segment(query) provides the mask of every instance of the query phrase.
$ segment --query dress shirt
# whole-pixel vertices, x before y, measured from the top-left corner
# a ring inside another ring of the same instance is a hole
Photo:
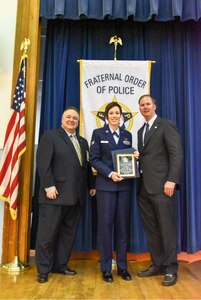
[[[117,144],[118,144],[120,132],[119,128],[118,126],[117,130],[113,130],[109,125],[109,128],[113,136],[116,143]],[[113,171],[107,176],[110,178],[111,178]],[[113,134],[115,131],[117,135]]]
[[[153,125],[154,122],[157,117],[156,113],[149,121],[150,122],[147,122],[144,124],[148,123],[149,125],[149,130],[150,130],[152,125]],[[146,125],[145,124],[143,131],[143,145],[144,143],[144,137],[146,129]]]
[[[116,143],[117,144],[118,144],[120,132],[119,127],[116,129],[118,130],[114,130],[109,126],[111,132],[113,136]],[[116,132],[116,134],[113,133]]]

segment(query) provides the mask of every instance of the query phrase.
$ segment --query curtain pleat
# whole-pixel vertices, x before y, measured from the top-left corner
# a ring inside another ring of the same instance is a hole
[[[192,20],[198,21],[201,16],[201,0],[128,0],[84,0],[41,0],[40,5],[40,16],[49,19],[61,18],[65,19],[78,20],[83,18],[103,20],[105,18],[114,19],[118,19],[120,18],[125,20],[129,18],[138,21],[145,22],[153,18],[157,21],[169,21],[179,17],[181,21]]]

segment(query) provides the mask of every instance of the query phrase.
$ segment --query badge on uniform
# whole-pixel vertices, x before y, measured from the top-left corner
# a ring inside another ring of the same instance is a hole
[[[123,144],[128,145],[132,144],[130,142],[130,140],[129,142],[126,138],[123,142]]]

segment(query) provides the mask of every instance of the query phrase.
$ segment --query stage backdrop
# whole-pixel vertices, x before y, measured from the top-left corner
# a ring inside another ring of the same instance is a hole
[[[155,16],[151,19],[145,17],[144,21],[149,20],[148,22],[134,22],[132,16],[125,20],[117,19],[118,15],[112,16],[114,20],[90,20],[85,18],[79,21],[58,19],[54,20],[48,20],[43,82],[40,132],[42,133],[47,130],[61,125],[61,114],[66,106],[73,105],[80,109],[79,65],[76,61],[81,58],[88,60],[113,60],[114,54],[113,45],[109,44],[110,37],[116,35],[122,38],[123,44],[118,51],[118,60],[145,60],[157,61],[152,66],[152,72],[150,88],[152,94],[158,102],[157,113],[162,117],[170,119],[177,123],[182,136],[184,155],[182,178],[182,183],[175,200],[177,204],[178,238],[178,251],[182,250],[191,253],[201,249],[201,186],[200,182],[201,174],[200,162],[201,144],[200,126],[201,112],[200,101],[201,95],[201,21],[192,21],[180,22],[187,19],[183,16],[197,20],[199,16],[198,11],[200,1],[170,1],[166,1],[170,10],[159,10],[164,1],[141,1],[119,1],[120,7],[126,3],[136,2],[137,14],[141,12],[146,16],[150,16],[149,8],[157,2],[159,9],[157,17],[166,15],[166,20],[173,20],[177,8],[176,3],[180,3],[180,19],[168,22],[155,22]],[[80,225],[75,245],[76,251],[89,251],[96,247],[96,219],[94,218],[96,210],[96,200],[88,198]],[[142,252],[147,250],[136,199],[136,188],[134,185],[132,197],[130,236],[130,252]],[[69,5],[84,1],[66,1],[65,11],[70,12]],[[92,6],[102,1],[89,1]],[[119,17],[126,10],[119,10]],[[115,1],[103,1],[108,5]],[[37,203],[37,191],[33,203]],[[97,5],[97,15],[101,13]],[[168,14],[174,8],[174,14]],[[43,1],[47,4],[54,1]],[[63,1],[55,1],[57,4]]]
[[[99,128],[104,126],[107,122],[104,111],[106,106],[109,102],[117,102],[121,105],[123,114],[121,119],[120,126],[123,127],[132,133],[134,142],[133,146],[137,149],[137,131],[143,124],[144,120],[139,111],[138,99],[141,95],[150,93],[150,85],[151,61],[138,61],[86,60],[80,60],[80,107],[81,111],[80,126],[80,133],[90,142],[93,130],[98,127]]]

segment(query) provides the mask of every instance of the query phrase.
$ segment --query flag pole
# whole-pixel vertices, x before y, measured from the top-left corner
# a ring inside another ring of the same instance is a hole
[[[16,244],[15,253],[14,259],[9,263],[5,264],[2,265],[2,269],[5,271],[12,273],[16,273],[15,274],[28,269],[30,268],[30,265],[27,263],[22,263],[19,258],[18,256],[19,232],[19,223],[16,212],[12,211],[12,208],[11,210],[11,214],[12,218],[16,221],[16,230],[15,235],[16,239],[15,244]],[[30,40],[25,38],[23,42],[22,41],[20,50],[22,51],[23,49],[23,55],[21,56],[20,67],[21,67],[22,60],[26,57],[27,57],[27,53],[28,47],[30,44]],[[22,70],[25,72],[26,72],[26,70]]]
[[[117,60],[117,49],[119,43],[121,46],[123,45],[122,40],[119,36],[118,38],[115,34],[115,36],[111,37],[109,43],[110,44],[114,43],[114,60]]]

